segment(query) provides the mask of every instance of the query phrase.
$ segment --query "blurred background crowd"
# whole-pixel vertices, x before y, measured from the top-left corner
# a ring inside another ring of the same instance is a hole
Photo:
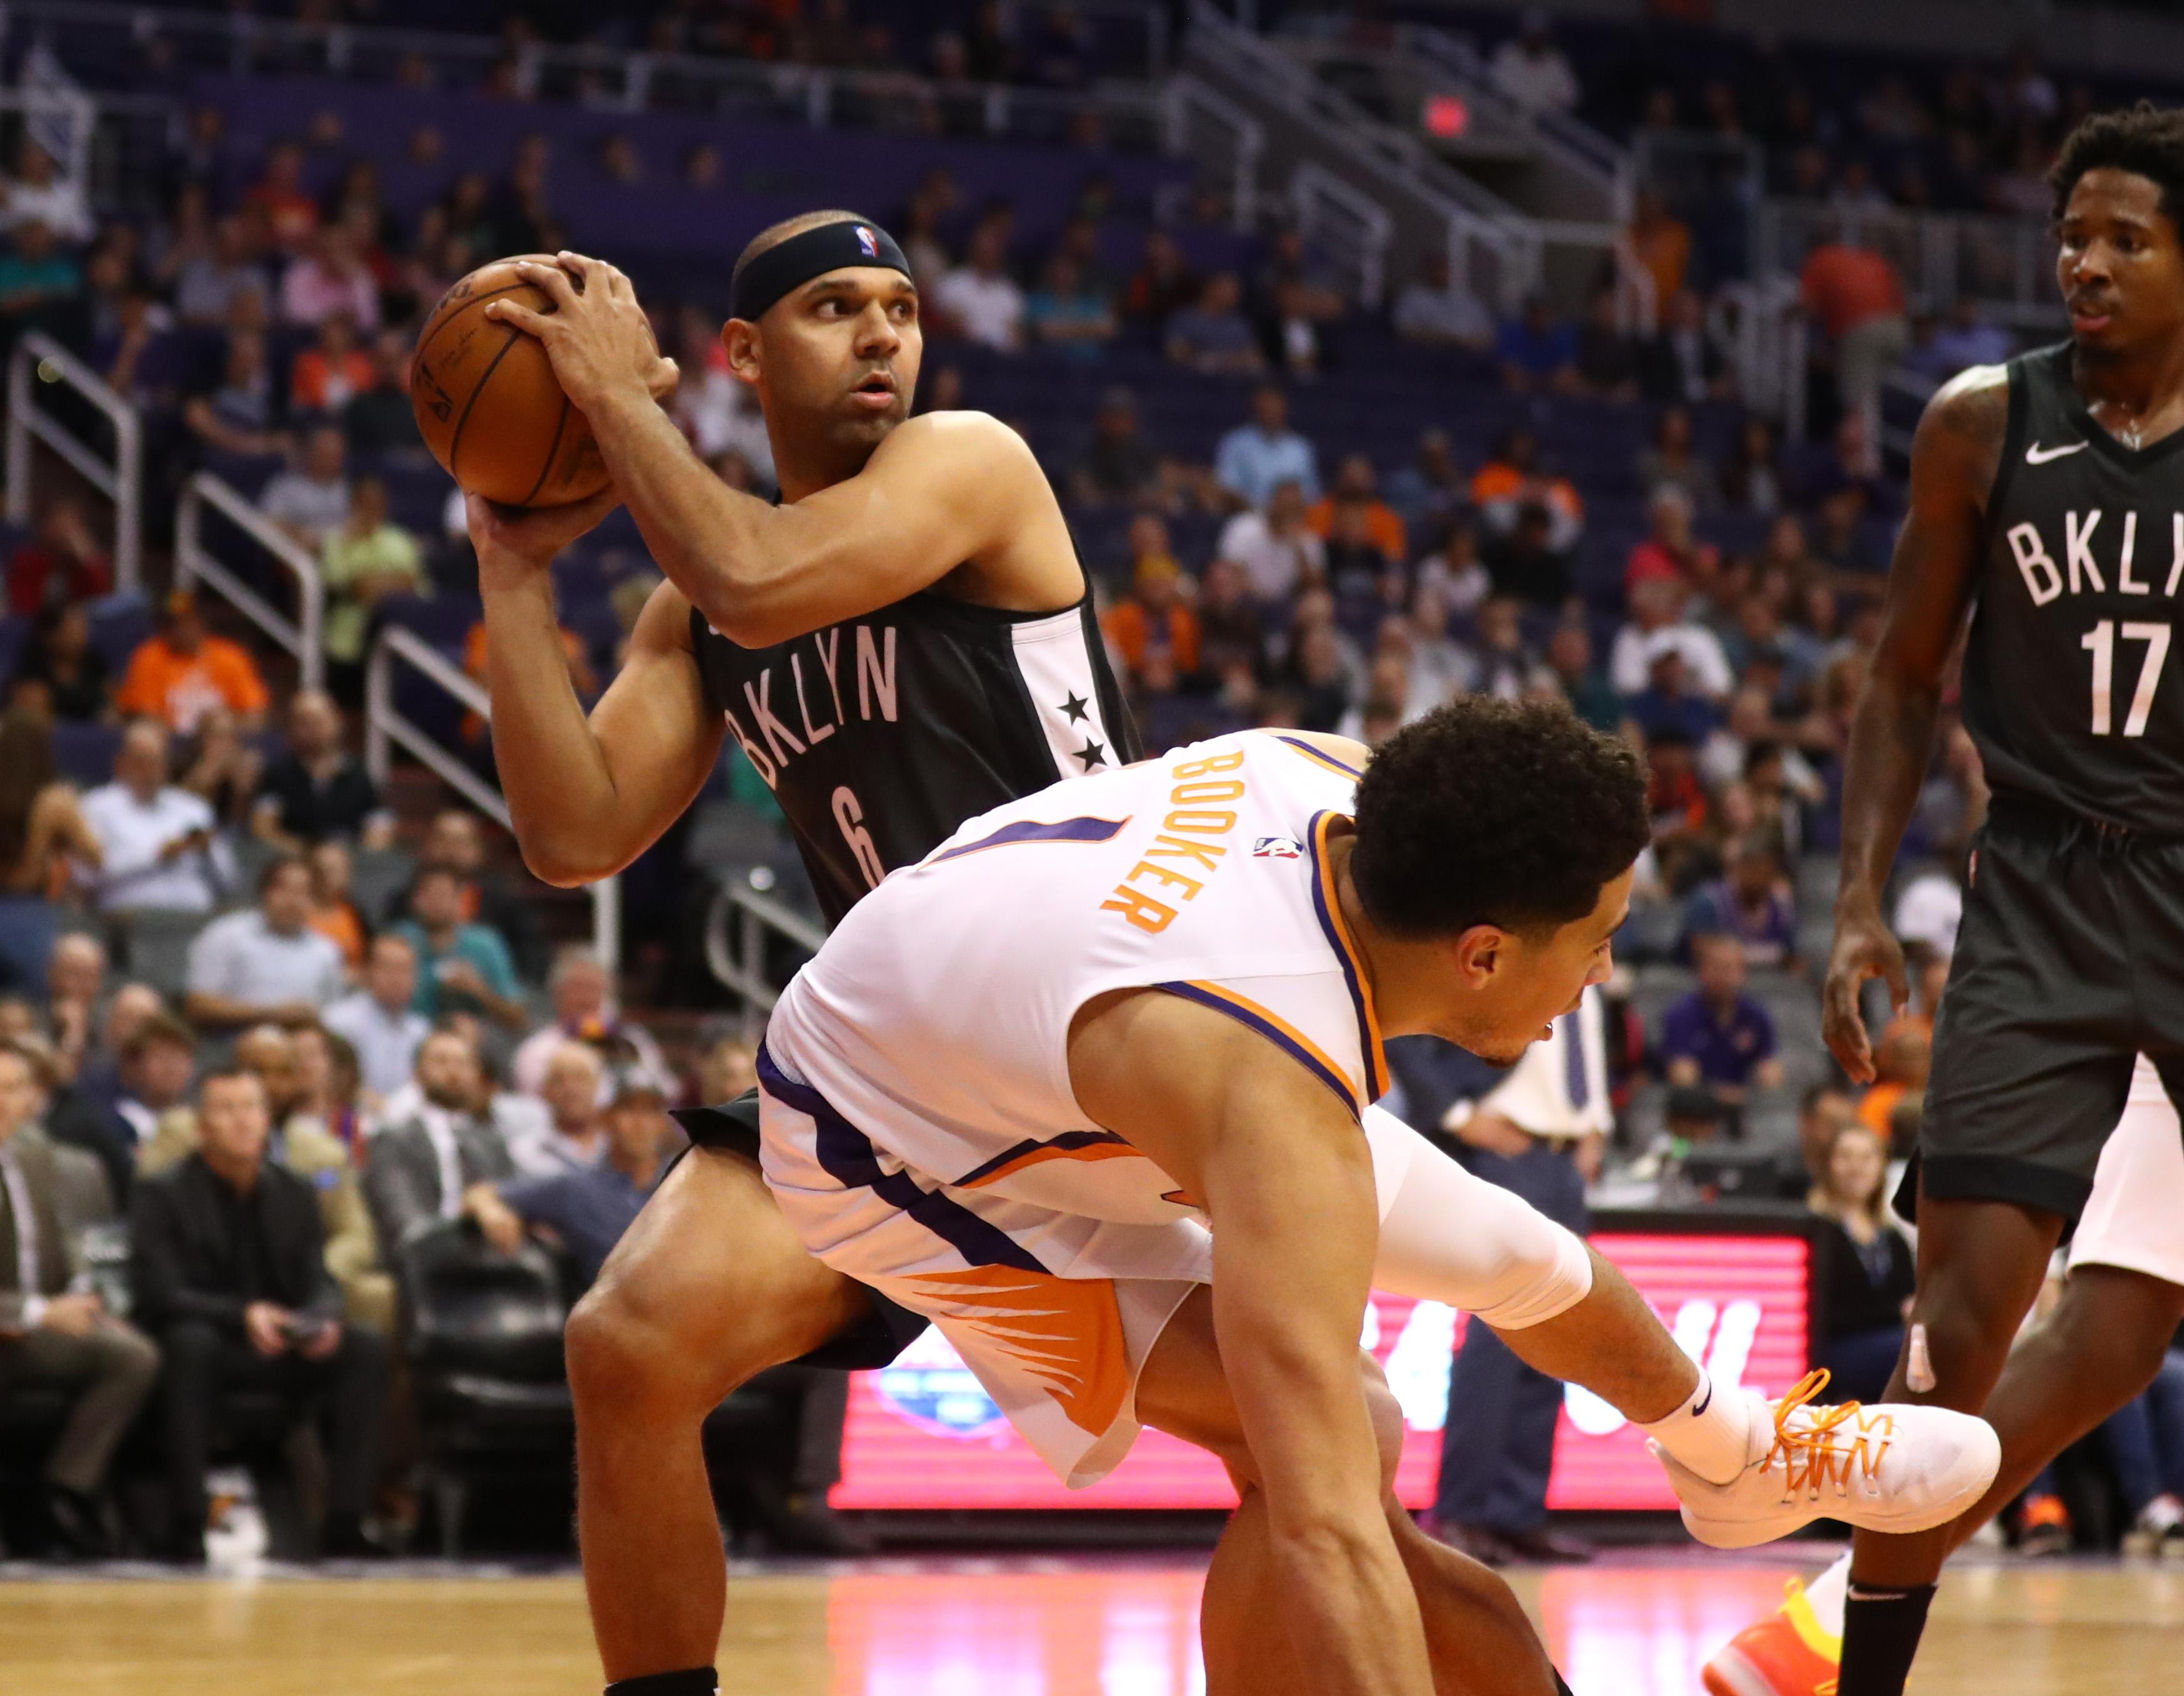
[[[1808,1204],[1829,1221],[1832,1364],[1855,1387],[1886,1376],[1910,1267],[1886,1182],[1914,1138],[1967,845],[1986,805],[1978,758],[1953,713],[1915,815],[1893,912],[1914,963],[1911,1005],[1878,1033],[1879,1082],[1847,1089],[1817,1038],[1847,726],[1875,633],[1903,466],[1890,400],[2015,351],[2029,331],[1914,287],[1901,251],[1858,221],[1895,212],[2044,215],[2056,141],[2114,88],[2048,73],[2030,47],[1968,60],[1769,49],[1701,25],[1613,27],[1482,5],[1418,8],[1471,30],[1492,93],[1542,123],[1568,115],[1646,162],[1599,251],[1554,286],[1497,297],[1435,250],[1369,284],[1325,229],[1245,209],[1135,130],[1114,91],[1156,82],[1190,30],[1181,8],[694,0],[615,12],[304,2],[295,22],[208,57],[185,30],[54,22],[10,61],[164,113],[86,176],[42,122],[0,113],[0,354],[37,332],[81,361],[142,422],[150,582],[165,584],[178,498],[209,472],[317,569],[324,688],[220,597],[120,583],[104,501],[62,471],[5,539],[0,677],[0,1171],[41,1175],[14,1204],[18,1329],[136,1330],[74,1371],[107,1387],[98,1418],[76,1416],[38,1485],[59,1545],[201,1554],[206,1468],[251,1421],[207,1412],[246,1390],[372,1411],[328,1422],[319,1495],[329,1549],[451,1529],[477,1433],[550,1421],[552,1360],[493,1367],[540,1405],[493,1403],[432,1351],[466,1303],[564,1302],[591,1277],[678,1142],[665,1109],[732,1095],[749,1078],[749,1024],[702,957],[703,898],[733,880],[810,909],[766,789],[733,753],[694,814],[627,875],[615,969],[585,947],[582,906],[526,878],[504,833],[417,766],[374,774],[359,756],[374,644],[399,627],[482,680],[485,643],[460,498],[418,442],[405,385],[415,326],[457,277],[501,254],[584,246],[630,270],[684,376],[671,414],[725,482],[771,491],[766,431],[716,341],[734,249],[768,217],[839,200],[887,223],[916,268],[927,349],[918,409],[984,408],[1022,429],[1061,492],[1148,751],[1256,725],[1383,737],[1460,692],[1556,697],[1646,754],[1655,828],[1598,1026],[1607,1118],[1568,1139],[1594,1202]],[[825,1511],[840,1393],[817,1378],[771,1385],[741,1409],[738,1523],[794,1546],[845,1548],[858,1536]],[[598,694],[657,575],[622,514],[556,564],[567,664],[581,696]],[[1810,214],[1789,285],[1802,330],[1794,411],[1752,394],[1741,344],[1760,197]],[[827,127],[632,99],[628,50],[692,79],[691,62],[829,77]],[[1396,1106],[1475,1155],[1462,1126],[1497,1082],[1451,1049],[1409,1045]],[[2176,1387],[2122,1468],[2131,1519],[2184,1491],[2184,1401]],[[465,62],[391,38],[377,78],[339,74],[326,25],[470,30],[485,46]],[[1269,18],[1352,65],[1379,64],[1401,8]],[[409,717],[489,781],[484,726],[446,693],[396,692]],[[263,1167],[313,1204],[246,1225],[218,1201]],[[117,1512],[108,1465],[136,1443],[150,1507]]]

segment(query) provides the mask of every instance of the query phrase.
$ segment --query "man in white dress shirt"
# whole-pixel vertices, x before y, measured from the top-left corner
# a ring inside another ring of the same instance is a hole
[[[1496,1565],[1513,1560],[1583,1560],[1586,1551],[1547,1531],[1546,1499],[1563,1385],[1525,1365],[1485,1325],[1468,1326],[1451,1375],[1435,1512],[1443,1538],[1474,1556]],[[1444,1115],[1440,1126],[1462,1145],[1462,1161],[1475,1175],[1520,1197],[1550,1218],[1583,1235],[1586,1229],[1585,1187],[1598,1175],[1606,1135],[1612,1127],[1602,996],[1588,987],[1577,1010],[1557,1019],[1551,1038],[1535,1043],[1491,1090],[1476,1102],[1458,1101]]]
[[[228,850],[215,835],[215,818],[205,800],[169,782],[169,732],[154,720],[138,720],[127,726],[116,756],[113,781],[92,790],[83,799],[82,814],[101,850],[102,864],[92,897],[99,910],[106,912],[148,909],[207,912],[214,907],[229,871]]]

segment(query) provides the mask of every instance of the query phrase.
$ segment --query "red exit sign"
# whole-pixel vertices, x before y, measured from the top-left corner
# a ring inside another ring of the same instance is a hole
[[[1234,1504],[1225,1473],[1210,1456],[1159,1432],[1145,1431],[1123,1465],[1095,1487],[1068,1492],[1011,1429],[937,1330],[931,1330],[894,1367],[853,1377],[842,1477],[829,1499],[838,1508],[900,1510],[989,1508],[1024,1510],[1218,1508]],[[1800,1237],[1603,1233],[1591,1239],[1648,1300],[1687,1353],[1705,1362],[1721,1387],[1740,1384],[1779,1395],[1808,1370],[1809,1245]],[[1406,1442],[1396,1482],[1399,1497],[1414,1510],[1431,1504],[1446,1412],[1451,1358],[1465,1320],[1444,1306],[1375,1292],[1362,1339],[1380,1361],[1406,1413]],[[1674,1497],[1639,1434],[1604,1404],[1574,1387],[1565,1393],[1549,1491],[1550,1507],[1581,1510],[1674,1508]]]

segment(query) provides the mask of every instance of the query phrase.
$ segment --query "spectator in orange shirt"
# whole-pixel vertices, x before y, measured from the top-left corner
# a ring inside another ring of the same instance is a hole
[[[334,313],[320,322],[316,342],[297,355],[291,370],[290,415],[323,413],[339,414],[352,398],[373,387],[379,375],[371,355],[358,345],[355,321],[347,313]]]
[[[262,727],[269,700],[267,687],[254,659],[240,644],[207,633],[192,594],[179,592],[169,596],[163,606],[159,628],[132,653],[115,703],[124,715],[153,717],[183,735],[193,734],[207,711],[224,706],[233,715],[237,731],[248,736]]]
[[[1657,192],[1641,189],[1636,196],[1633,219],[1626,234],[1634,259],[1652,278],[1656,316],[1665,318],[1668,304],[1683,288],[1689,265],[1692,239],[1688,226],[1673,214]]]
[[[1925,1021],[1914,1018],[1900,1017],[1892,1020],[1880,1035],[1875,1054],[1876,1081],[1858,1103],[1857,1118],[1886,1143],[1891,1138],[1892,1116],[1903,1101],[1923,1097],[1930,1064],[1931,1031]]]
[[[1166,526],[1156,515],[1142,514],[1130,526],[1134,562],[1132,589],[1103,614],[1102,627],[1116,653],[1133,673],[1139,670],[1150,647],[1162,646],[1173,654],[1178,673],[1186,676],[1199,670],[1202,636],[1195,613],[1187,602],[1187,580],[1169,550]]]
[[[1903,286],[1893,265],[1879,252],[1852,245],[1837,236],[1823,236],[1809,251],[1800,279],[1800,294],[1804,307],[1819,323],[1835,346],[1838,392],[1844,411],[1868,414],[1869,428],[1877,439],[1877,407],[1881,378],[1910,347],[1911,336]]]
[[[299,142],[284,140],[269,151],[265,174],[245,194],[242,203],[244,213],[262,218],[266,229],[277,246],[292,254],[302,249],[316,230],[320,216],[318,203],[302,186],[304,151]]]
[[[1575,542],[1584,525],[1584,506],[1574,486],[1564,477],[1546,474],[1540,468],[1539,442],[1532,431],[1519,427],[1507,432],[1472,479],[1469,497],[1491,532],[1505,537],[1515,529],[1519,514],[1530,505],[1543,508],[1551,518],[1547,543],[1552,552],[1566,553]]]
[[[1399,564],[1409,560],[1407,528],[1401,518],[1388,504],[1378,498],[1376,475],[1369,459],[1362,453],[1349,455],[1341,462],[1331,492],[1306,510],[1306,526],[1324,540],[1333,533],[1337,506],[1362,508],[1365,537],[1392,561]]]

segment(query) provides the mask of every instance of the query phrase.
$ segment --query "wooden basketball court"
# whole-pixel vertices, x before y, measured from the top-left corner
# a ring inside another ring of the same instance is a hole
[[[0,1584],[0,1692],[23,1696],[598,1696],[598,1677],[577,1577],[499,1576],[420,1566],[396,1576],[62,1577],[14,1568]],[[720,1664],[726,1691],[780,1696],[1190,1696],[1202,1690],[1195,1645],[1197,1560],[1011,1557],[872,1561],[830,1570],[743,1566],[735,1571]],[[2184,1565],[1967,1562],[1951,1569],[1913,1688],[1917,1696],[2132,1696],[2184,1687]],[[1817,1567],[1676,1554],[1632,1557],[1515,1578],[1580,1696],[1696,1696],[1696,1666],[1713,1646],[1779,1598],[1784,1578]]]

